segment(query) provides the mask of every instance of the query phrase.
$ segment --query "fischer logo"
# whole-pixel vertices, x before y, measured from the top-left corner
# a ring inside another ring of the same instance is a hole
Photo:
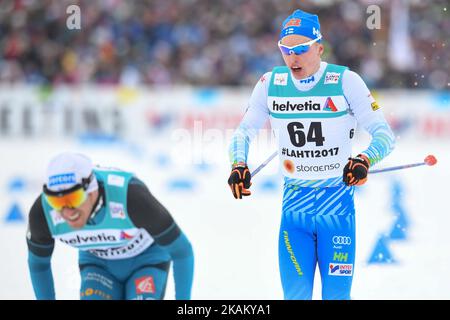
[[[329,270],[328,274],[334,276],[352,276],[353,270],[353,264],[346,264],[334,263],[330,263],[329,266]]]
[[[351,237],[345,236],[335,236],[332,238],[333,244],[338,245],[350,245],[351,243]]]
[[[273,111],[320,111],[321,107],[319,103],[313,103],[310,99],[309,101],[302,104],[301,103],[297,104],[292,104],[289,100],[285,103],[279,103],[279,104],[274,101],[273,102]]]

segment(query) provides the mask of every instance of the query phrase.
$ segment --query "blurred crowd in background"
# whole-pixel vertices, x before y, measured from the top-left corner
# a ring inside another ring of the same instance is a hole
[[[182,84],[206,86],[219,85],[232,86],[253,85],[262,74],[283,63],[277,44],[281,23],[295,9],[299,8],[319,15],[325,47],[324,61],[346,65],[361,74],[369,86],[380,88],[415,88],[448,89],[450,85],[450,18],[448,1],[407,0],[377,1],[373,0],[347,1],[320,0],[312,1],[262,0],[140,0],[133,1],[101,0],[68,1],[62,0],[1,0],[0,5],[0,82],[48,85],[88,83],[131,85],[167,85]],[[81,30],[69,30],[66,25],[66,7],[75,3],[81,7]],[[366,10],[371,3],[381,7],[381,29],[369,29],[366,23],[370,15]],[[402,18],[391,7],[398,1]],[[394,25],[397,15],[400,24]],[[397,55],[397,60],[391,59],[391,55]]]

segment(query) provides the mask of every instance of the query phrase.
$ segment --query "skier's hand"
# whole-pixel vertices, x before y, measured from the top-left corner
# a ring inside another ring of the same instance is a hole
[[[242,199],[242,196],[250,196],[252,191],[248,190],[251,185],[251,175],[249,170],[246,164],[239,164],[233,165],[233,166],[228,182],[229,185],[233,194],[236,199]]]
[[[362,154],[358,154],[355,158],[350,158],[343,171],[343,180],[346,185],[350,186],[359,185],[363,185],[367,181],[367,177],[368,171],[370,164],[368,157]]]

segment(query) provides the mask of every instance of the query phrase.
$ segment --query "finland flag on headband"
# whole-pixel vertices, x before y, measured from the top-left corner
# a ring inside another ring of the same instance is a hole
[[[312,40],[317,38],[321,36],[320,29],[320,25],[319,20],[317,15],[313,14],[300,10],[295,10],[289,17],[285,19],[282,25],[282,29],[280,33],[279,40],[288,35],[295,34],[305,36]],[[319,39],[318,42],[322,42]]]

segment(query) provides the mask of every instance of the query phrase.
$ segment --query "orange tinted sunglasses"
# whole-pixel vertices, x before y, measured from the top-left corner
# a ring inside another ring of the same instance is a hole
[[[81,184],[77,184],[69,189],[61,191],[55,191],[49,190],[46,184],[43,187],[44,194],[47,201],[50,206],[57,211],[61,211],[65,207],[72,208],[76,208],[82,205],[87,198],[87,193],[86,191],[92,178],[92,174],[87,178],[83,179]]]

